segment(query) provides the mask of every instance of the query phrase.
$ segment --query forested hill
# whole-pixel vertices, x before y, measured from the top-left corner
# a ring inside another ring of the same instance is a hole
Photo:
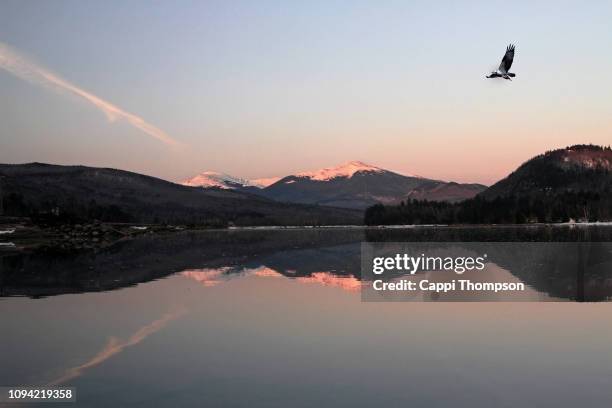
[[[608,147],[589,145],[577,145],[566,148],[547,152],[526,162],[510,175],[471,199],[454,204],[424,201],[406,201],[397,206],[387,206],[377,205],[366,209],[365,222],[370,225],[383,224],[394,224],[517,223],[545,222],[594,221],[612,221],[612,150]]]
[[[3,215],[54,218],[68,222],[72,220],[86,221],[95,220],[110,222],[160,223],[178,223],[208,226],[243,225],[313,225],[362,223],[363,217],[361,211],[305,205],[282,203],[243,192],[205,189],[180,185],[156,178],[122,170],[81,166],[63,166],[38,163],[12,165],[0,163],[0,198]]]

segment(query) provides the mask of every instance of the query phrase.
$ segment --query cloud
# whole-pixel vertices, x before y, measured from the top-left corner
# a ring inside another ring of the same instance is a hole
[[[187,310],[181,309],[177,311],[166,313],[163,316],[147,325],[143,326],[127,339],[123,341],[114,337],[109,340],[105,347],[89,360],[82,364],[68,369],[62,376],[48,383],[49,386],[59,385],[82,375],[85,370],[98,365],[115,355],[123,351],[125,348],[136,345],[151,335],[165,327],[171,321],[185,314]]]
[[[126,111],[111,103],[87,91],[80,88],[43,67],[32,62],[20,54],[4,43],[0,42],[0,67],[10,73],[30,83],[54,88],[66,93],[74,95],[96,107],[104,113],[110,121],[123,120],[145,133],[169,145],[175,146],[181,144],[160,129],[147,122],[142,118],[136,115]]]

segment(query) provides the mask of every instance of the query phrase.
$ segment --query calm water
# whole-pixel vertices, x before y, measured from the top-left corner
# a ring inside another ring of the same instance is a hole
[[[99,252],[76,255],[44,254],[1,256],[0,295],[0,385],[61,385],[77,387],[77,403],[65,406],[104,407],[218,407],[409,406],[422,407],[612,406],[612,303],[362,303],[359,295],[360,242],[365,241],[439,241],[456,240],[489,241],[510,240],[611,241],[612,227],[591,228],[531,228],[380,230],[214,231],[145,238],[118,244]],[[529,289],[545,297],[563,298],[558,284],[533,281]],[[527,280],[510,266],[503,271]]]

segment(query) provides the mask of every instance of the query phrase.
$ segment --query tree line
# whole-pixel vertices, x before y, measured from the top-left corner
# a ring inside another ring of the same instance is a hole
[[[589,192],[567,192],[551,194],[546,193],[516,196],[498,197],[490,200],[478,196],[458,203],[438,202],[423,200],[407,200],[393,206],[377,204],[366,209],[364,221],[366,225],[435,224],[507,224],[579,222],[612,221],[612,194],[609,190],[601,193]]]

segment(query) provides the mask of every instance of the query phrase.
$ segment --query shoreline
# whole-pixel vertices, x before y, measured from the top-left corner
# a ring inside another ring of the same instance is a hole
[[[34,250],[68,251],[95,250],[110,246],[121,241],[147,235],[160,235],[187,232],[223,231],[234,232],[240,231],[325,230],[395,230],[442,229],[486,229],[557,228],[612,227],[612,222],[556,223],[506,224],[436,224],[398,225],[315,225],[295,226],[291,225],[275,226],[232,226],[224,228],[212,227],[199,227],[180,225],[105,223],[96,222],[80,224],[60,224],[52,226],[38,226],[24,220],[16,223],[0,223],[0,253]]]
[[[386,225],[331,225],[309,226],[234,226],[223,229],[218,228],[217,230],[264,230],[287,229],[404,229],[427,228],[508,228],[517,227],[521,228],[528,227],[572,227],[595,226],[612,226],[612,221],[607,221],[603,222],[567,223],[536,223],[514,224],[408,224]]]

